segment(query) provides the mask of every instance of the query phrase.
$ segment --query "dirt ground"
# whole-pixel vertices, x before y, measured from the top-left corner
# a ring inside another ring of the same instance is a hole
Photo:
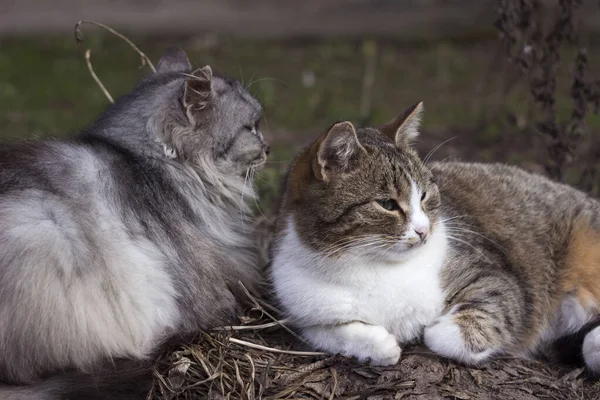
[[[279,326],[262,329],[259,324],[275,325],[266,319],[255,321],[250,318],[249,325],[259,325],[257,329],[241,330],[225,333],[202,334],[191,344],[167,355],[157,367],[155,385],[149,398],[160,400],[170,399],[342,399],[395,400],[399,399],[524,400],[544,399],[565,400],[600,400],[600,382],[587,376],[583,368],[568,368],[537,361],[508,358],[500,358],[480,368],[468,368],[440,358],[418,344],[405,346],[400,363],[391,367],[374,367],[360,364],[354,360],[338,356],[295,355],[286,352],[309,350],[299,339]],[[265,346],[261,349],[250,348],[254,345]]]

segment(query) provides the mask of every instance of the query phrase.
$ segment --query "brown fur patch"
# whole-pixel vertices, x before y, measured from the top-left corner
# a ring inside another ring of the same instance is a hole
[[[571,235],[565,263],[565,274],[563,280],[563,289],[565,293],[574,293],[584,307],[597,309],[600,302],[600,232],[594,229],[587,220],[579,219],[575,222]]]

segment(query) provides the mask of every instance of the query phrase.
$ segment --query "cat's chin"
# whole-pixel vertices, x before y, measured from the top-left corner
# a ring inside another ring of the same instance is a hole
[[[265,165],[267,158],[268,157],[264,156],[259,159],[254,161],[249,164],[249,168],[250,168],[253,170],[258,170],[262,168]]]
[[[264,155],[259,157],[251,162],[247,164],[246,168],[245,168],[239,172],[239,175],[243,178],[245,178],[248,173],[251,172],[257,172],[261,170],[265,164],[267,160],[267,157],[268,156]]]

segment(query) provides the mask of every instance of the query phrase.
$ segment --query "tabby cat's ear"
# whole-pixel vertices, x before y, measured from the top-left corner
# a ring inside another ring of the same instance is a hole
[[[192,74],[188,75],[185,84],[183,99],[183,104],[186,110],[188,117],[192,122],[194,113],[205,109],[211,99],[212,87],[212,79],[213,75],[211,67],[207,65],[192,72]]]
[[[318,180],[328,181],[332,173],[342,173],[347,172],[357,164],[357,158],[361,152],[367,152],[359,141],[354,127],[351,122],[346,121],[337,123],[331,127],[319,143],[313,162],[313,171]]]
[[[192,67],[188,58],[185,52],[181,48],[174,46],[170,46],[167,50],[163,56],[159,61],[157,65],[157,73],[179,72],[183,72],[190,71]]]
[[[418,137],[420,124],[423,111],[423,103],[421,101],[405,110],[401,115],[378,128],[382,133],[390,138],[395,144],[397,148],[403,148],[410,145],[412,141]]]

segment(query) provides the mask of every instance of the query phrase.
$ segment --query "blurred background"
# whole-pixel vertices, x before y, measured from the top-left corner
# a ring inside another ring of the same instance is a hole
[[[274,151],[258,182],[265,206],[269,206],[277,192],[280,176],[296,151],[337,120],[348,119],[361,126],[385,122],[415,102],[425,101],[424,127],[417,147],[423,156],[434,150],[431,160],[451,159],[508,162],[566,181],[597,195],[600,153],[600,117],[597,113],[600,71],[600,5],[598,1],[534,0],[470,1],[466,0],[77,0],[0,0],[0,139],[68,137],[95,118],[110,103],[89,73],[84,54],[89,49],[94,70],[114,98],[125,93],[150,69],[140,66],[140,56],[124,41],[105,30],[89,25],[82,25],[83,42],[78,46],[74,37],[74,23],[84,19],[105,23],[128,37],[156,63],[167,46],[173,43],[185,49],[194,65],[210,64],[214,69],[241,80],[264,105],[266,116],[263,129]]]

